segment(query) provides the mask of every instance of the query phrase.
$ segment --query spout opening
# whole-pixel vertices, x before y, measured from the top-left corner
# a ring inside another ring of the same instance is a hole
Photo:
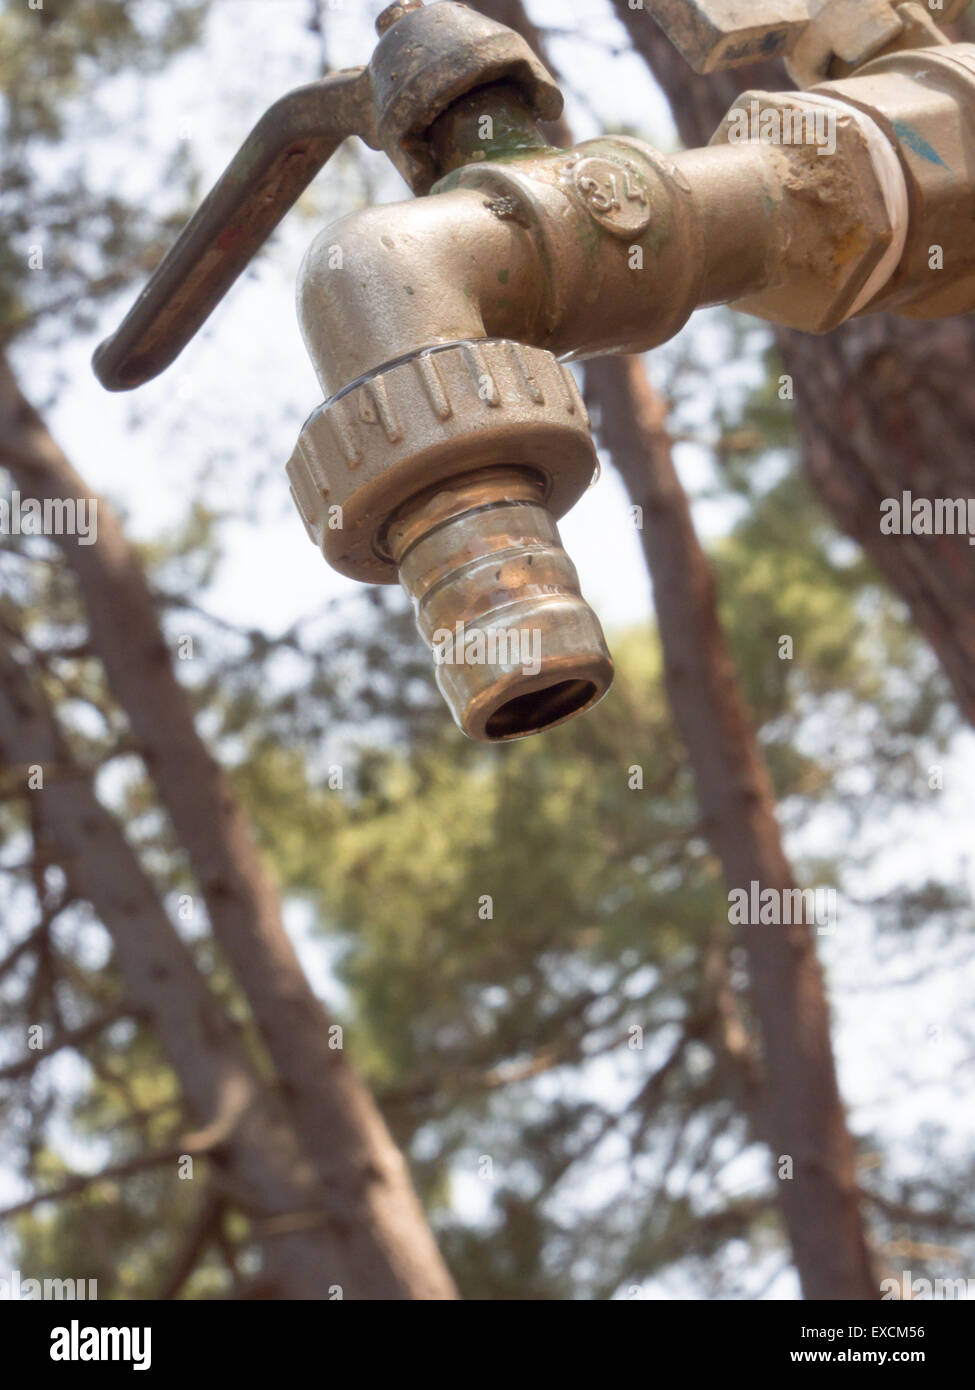
[[[598,698],[601,692],[595,682],[583,680],[563,680],[544,688],[516,696],[498,707],[488,718],[485,725],[485,738],[493,742],[520,738],[546,730],[582,712]]]

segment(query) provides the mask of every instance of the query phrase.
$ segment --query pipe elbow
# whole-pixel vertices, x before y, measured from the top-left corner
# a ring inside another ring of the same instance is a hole
[[[518,223],[499,217],[481,192],[457,190],[417,200],[368,208],[344,218],[322,231],[308,250],[298,277],[298,314],[302,334],[326,398],[363,375],[389,362],[435,344],[497,336],[530,341],[540,309],[541,280],[532,239]]]

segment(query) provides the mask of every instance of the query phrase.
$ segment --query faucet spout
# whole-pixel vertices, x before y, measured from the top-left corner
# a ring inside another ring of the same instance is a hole
[[[581,596],[576,570],[562,546],[556,525],[545,504],[545,489],[538,476],[519,469],[486,469],[428,491],[401,509],[389,527],[389,543],[402,583],[412,600],[419,630],[434,654],[437,683],[457,723],[471,739],[490,742],[509,741],[550,728],[593,706],[612,683],[613,665],[597,618]]]

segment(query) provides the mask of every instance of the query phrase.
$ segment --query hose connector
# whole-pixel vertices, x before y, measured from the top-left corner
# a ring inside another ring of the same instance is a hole
[[[548,729],[591,707],[606,693],[613,679],[613,666],[598,619],[582,597],[575,567],[563,548],[555,520],[544,504],[545,489],[539,477],[523,469],[484,469],[432,489],[401,508],[388,527],[388,542],[403,586],[412,601],[419,632],[433,653],[438,685],[457,724],[472,739],[487,742],[509,741]]]
[[[294,498],[310,535],[336,570],[360,580],[402,584],[413,603],[419,631],[433,654],[438,684],[459,727],[475,741],[496,742],[520,738],[555,725],[594,705],[612,684],[613,666],[598,619],[581,596],[577,572],[562,546],[556,522],[586,491],[598,466],[585,407],[571,372],[546,351],[501,339],[443,344],[392,362],[336,393],[306,424],[288,468]]]

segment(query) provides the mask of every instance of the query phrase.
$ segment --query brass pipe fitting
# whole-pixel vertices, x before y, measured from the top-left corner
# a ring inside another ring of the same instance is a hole
[[[817,128],[828,138],[830,148],[807,140],[780,144],[751,139],[731,148],[761,150],[768,166],[777,166],[782,174],[776,220],[784,236],[775,258],[775,271],[763,287],[732,300],[741,311],[802,331],[820,333],[834,329],[869,303],[886,285],[903,255],[908,216],[907,192],[895,150],[882,128],[865,112],[837,98],[831,83],[812,93],[772,93],[749,91],[741,95],[714,136],[711,148],[725,147],[743,128],[779,130]]]
[[[546,505],[542,479],[522,469],[487,469],[463,476],[414,498],[396,513],[387,529],[387,542],[402,584],[412,601],[419,631],[434,654],[437,683],[457,724],[472,739],[489,742],[510,741],[550,728],[594,705],[612,684],[613,665],[597,618],[580,595],[577,572],[562,546],[555,521]]]
[[[935,318],[975,311],[975,240],[972,236],[972,208],[975,204],[975,44],[947,44],[882,56],[861,67],[854,76],[815,89],[830,92],[867,114],[884,132],[902,167],[910,203],[906,244],[899,263],[884,290],[870,305],[870,311],[894,311],[908,317]]]
[[[966,0],[946,0],[935,23],[922,5],[895,0],[647,0],[674,39],[702,70],[781,52],[811,92],[743,94],[708,147],[668,157],[637,140],[612,135],[564,151],[547,148],[538,127],[562,111],[559,89],[522,38],[453,1],[396,0],[377,21],[381,37],[368,67],[340,73],[283,97],[258,124],[115,334],[96,354],[96,370],[109,389],[130,389],[170,363],[341,139],[354,133],[388,155],[420,198],[358,212],[320,233],[301,265],[298,294],[301,329],[325,398],[303,428],[287,472],[308,534],[338,571],[366,582],[403,583],[436,663],[438,682],[460,726],[475,739],[499,742],[550,726],[595,703],[611,682],[612,666],[597,620],[584,602],[555,524],[586,490],[597,466],[585,408],[566,362],[602,354],[645,351],[672,338],[699,306],[726,303],[796,329],[825,332],[854,315],[884,309],[931,317],[975,310],[975,243],[969,234],[975,193],[975,46],[950,44],[938,25],[962,12]],[[811,114],[832,124],[828,146],[809,138]]]
[[[399,579],[413,603],[418,627],[434,656],[437,682],[458,725],[472,738],[488,742],[511,740],[550,726],[596,703],[611,685],[613,667],[598,620],[580,595],[576,571],[561,545],[555,522],[586,490],[597,467],[587,414],[572,375],[548,353],[505,340],[458,342],[411,355],[363,378],[325,403],[307,424],[288,467],[293,495],[309,533],[335,568],[355,578],[390,583]]]
[[[584,494],[599,466],[585,408],[572,374],[546,351],[503,340],[475,340],[441,345],[405,357],[366,375],[329,399],[306,423],[287,469],[294,497],[309,534],[335,570],[365,582],[396,583],[396,563],[386,539],[390,518],[431,487],[499,464],[523,469],[541,479],[546,507],[560,519]]]

